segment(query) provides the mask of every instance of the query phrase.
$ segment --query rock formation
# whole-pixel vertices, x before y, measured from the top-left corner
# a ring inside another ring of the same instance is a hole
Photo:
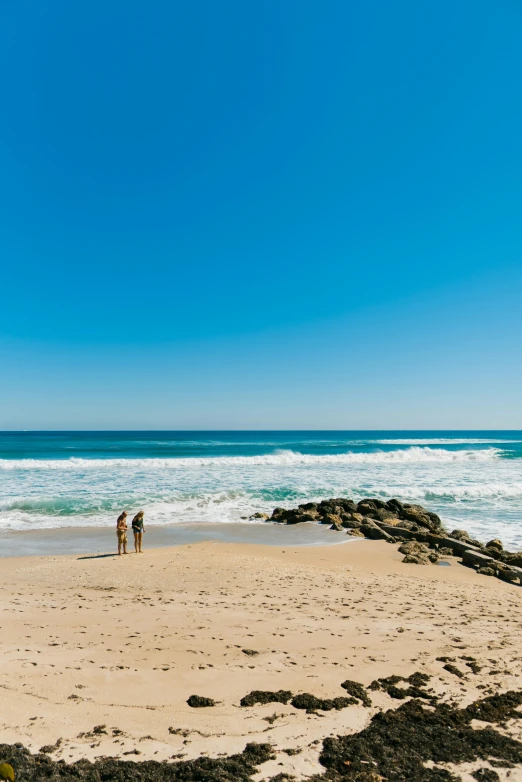
[[[404,563],[427,565],[438,562],[441,557],[454,555],[462,557],[462,564],[475,568],[481,575],[494,576],[509,583],[522,583],[522,552],[505,552],[501,540],[493,539],[485,545],[471,538],[465,530],[455,530],[449,535],[439,516],[420,505],[403,503],[397,499],[385,501],[378,498],[366,498],[356,503],[348,498],[333,498],[319,502],[306,502],[293,509],[275,508],[268,521],[286,524],[313,522],[326,525],[333,531],[341,532],[345,530],[349,535],[401,544],[399,551],[404,554]]]

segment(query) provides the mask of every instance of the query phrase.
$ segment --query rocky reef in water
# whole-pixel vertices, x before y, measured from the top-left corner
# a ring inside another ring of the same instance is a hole
[[[271,516],[264,514],[255,514],[256,518],[264,517],[268,521],[289,525],[312,522],[328,525],[332,530],[375,540],[381,539],[393,543],[400,543],[399,551],[404,554],[404,563],[423,564],[437,563],[441,557],[454,555],[462,558],[462,564],[474,568],[482,575],[493,576],[510,583],[522,584],[522,552],[511,552],[504,550],[501,540],[495,539],[485,544],[471,538],[465,530],[454,530],[449,534],[439,516],[420,505],[403,503],[397,499],[386,501],[376,498],[363,499],[357,503],[347,498],[334,498],[317,502],[306,502],[293,509],[275,508]]]

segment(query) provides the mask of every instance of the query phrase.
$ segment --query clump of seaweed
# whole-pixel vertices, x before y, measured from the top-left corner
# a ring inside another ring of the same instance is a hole
[[[369,697],[364,688],[360,683],[351,680],[347,680],[341,683],[341,687],[346,690],[349,695],[361,701],[363,705],[367,707],[371,707],[372,705],[371,699]]]
[[[420,672],[416,672],[407,677],[403,677],[395,675],[375,680],[369,685],[368,689],[375,691],[380,690],[384,691],[393,698],[398,699],[405,699],[406,697],[419,698],[432,701],[436,699],[435,696],[424,690],[423,687],[429,682],[430,676]],[[409,687],[398,687],[397,685],[403,682],[409,684]]]
[[[326,775],[314,777],[317,782],[369,782],[380,777],[392,782],[457,782],[458,777],[437,764],[454,764],[493,759],[509,766],[522,763],[522,744],[490,727],[474,729],[471,724],[473,718],[501,725],[512,717],[522,718],[522,714],[514,710],[522,701],[522,691],[496,695],[474,703],[461,710],[446,704],[426,708],[417,700],[411,700],[396,709],[376,714],[367,728],[356,734],[324,739],[320,762],[326,769]],[[435,765],[426,768],[427,761]]]
[[[187,700],[188,705],[193,708],[198,708],[211,707],[216,705],[216,701],[210,698],[196,695],[191,695]]]
[[[293,692],[284,690],[274,691],[268,691],[254,690],[240,700],[240,706],[244,707],[253,706],[258,704],[277,703],[287,704],[293,696]]]
[[[306,710],[309,714],[319,710],[327,711],[336,710],[340,710],[349,706],[358,704],[358,699],[351,697],[339,697],[332,699],[321,699],[308,693],[304,693],[296,696],[292,699],[291,704],[294,708]]]
[[[10,745],[0,745],[0,757],[12,766],[17,782],[100,782],[100,780],[116,780],[120,782],[197,782],[251,782],[251,778],[258,770],[258,766],[274,758],[272,745],[249,743],[242,753],[215,759],[200,757],[193,760],[170,763],[163,763],[156,761],[124,761],[111,758],[102,758],[92,763],[87,760],[81,760],[71,764],[53,760],[44,754],[33,755],[20,744]]]

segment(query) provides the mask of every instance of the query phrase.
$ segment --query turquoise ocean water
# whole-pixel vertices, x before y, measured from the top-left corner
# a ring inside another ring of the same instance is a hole
[[[164,524],[238,521],[256,511],[269,511],[276,505],[291,507],[299,502],[336,496],[392,498],[421,503],[440,514],[449,528],[462,527],[482,539],[500,536],[510,547],[522,547],[522,432],[361,431],[259,432],[8,432],[0,433],[0,529],[27,530],[40,528],[106,526],[124,508],[130,513],[143,509],[149,524]]]

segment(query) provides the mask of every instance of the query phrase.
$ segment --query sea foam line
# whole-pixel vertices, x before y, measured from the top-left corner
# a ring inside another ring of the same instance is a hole
[[[410,448],[384,452],[331,454],[323,455],[310,455],[288,450],[280,450],[268,455],[240,456],[172,458],[108,459],[89,459],[73,457],[66,460],[41,460],[33,459],[11,460],[0,459],[0,471],[27,470],[71,470],[78,471],[120,468],[132,470],[147,469],[177,469],[214,467],[320,465],[411,463],[480,462],[498,459],[502,451],[497,448],[455,451],[414,446]]]

